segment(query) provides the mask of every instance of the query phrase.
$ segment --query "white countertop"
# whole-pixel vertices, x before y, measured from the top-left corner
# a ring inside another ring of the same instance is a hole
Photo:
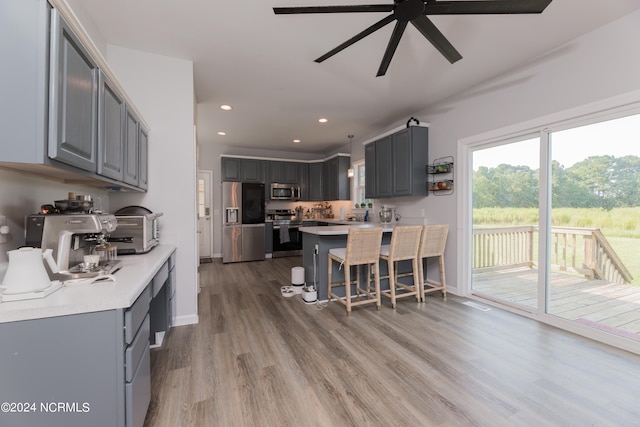
[[[160,244],[146,254],[119,256],[118,260],[122,261],[122,268],[114,274],[116,281],[99,282],[89,285],[73,287],[63,287],[45,298],[0,303],[0,323],[102,311],[130,307],[153,278],[155,274],[176,248],[175,245]]]
[[[302,232],[317,235],[347,235],[350,228],[361,228],[382,227],[384,232],[392,232],[394,225],[390,224],[372,223],[356,223],[348,225],[317,226],[307,227],[301,227],[298,229]]]

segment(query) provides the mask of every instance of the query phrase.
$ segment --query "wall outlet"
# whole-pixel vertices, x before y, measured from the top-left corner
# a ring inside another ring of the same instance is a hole
[[[7,220],[6,216],[0,215],[0,228],[2,228],[2,230],[0,230],[0,244],[6,243],[8,239],[8,236],[9,230],[7,226]]]
[[[314,253],[316,255],[320,254],[319,253],[319,245],[317,244],[315,244]]]

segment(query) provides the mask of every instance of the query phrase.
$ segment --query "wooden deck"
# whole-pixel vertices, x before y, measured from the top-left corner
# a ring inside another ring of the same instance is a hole
[[[640,287],[598,280],[589,280],[582,276],[562,273],[552,273],[551,277],[550,314],[615,334],[640,341]],[[523,268],[496,272],[473,274],[473,291],[492,298],[507,301],[514,304],[535,308],[537,304],[537,269]]]

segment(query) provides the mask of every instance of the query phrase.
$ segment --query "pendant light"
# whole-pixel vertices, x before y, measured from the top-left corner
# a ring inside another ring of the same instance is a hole
[[[351,165],[352,147],[352,138],[355,136],[351,134],[349,134],[348,136],[350,143],[349,141],[350,155],[350,163]],[[355,174],[354,169],[351,167],[350,167],[347,172],[348,179],[349,178],[353,178]]]

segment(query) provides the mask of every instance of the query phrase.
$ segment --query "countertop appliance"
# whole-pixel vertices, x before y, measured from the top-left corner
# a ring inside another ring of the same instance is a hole
[[[271,184],[270,196],[271,200],[299,200],[301,196],[300,188],[297,184],[275,183]]]
[[[149,209],[139,206],[128,206],[115,212],[118,224],[117,228],[110,234],[107,240],[117,244],[117,255],[142,254],[148,252],[159,244],[159,218],[164,214],[160,213],[153,213]]]
[[[298,228],[303,225],[303,220],[297,217],[295,210],[283,209],[267,210],[267,219],[273,222],[273,257],[281,257],[302,255],[302,233]]]
[[[117,228],[117,218],[111,214],[34,214],[26,216],[26,245],[44,250],[51,248],[59,273],[50,272],[50,278],[58,280],[62,280],[88,278],[111,274],[120,269],[121,263],[118,259],[103,259],[98,264],[90,266],[85,265],[84,260],[85,255],[95,254],[97,247],[105,244],[107,235]]]
[[[224,210],[223,219],[223,263],[261,260],[265,260],[265,184],[257,183],[222,182],[222,205]]]

